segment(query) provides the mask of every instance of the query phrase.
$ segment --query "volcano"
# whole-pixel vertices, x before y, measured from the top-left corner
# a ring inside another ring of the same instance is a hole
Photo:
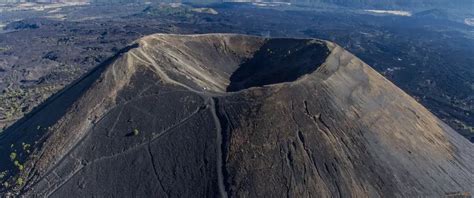
[[[57,94],[5,131],[0,138],[0,156],[3,194],[32,197],[278,197],[386,197],[443,196],[454,193],[467,194],[474,192],[474,146],[418,103],[362,61],[336,44],[318,39],[269,38],[230,34],[178,35],[156,34],[141,38]]]

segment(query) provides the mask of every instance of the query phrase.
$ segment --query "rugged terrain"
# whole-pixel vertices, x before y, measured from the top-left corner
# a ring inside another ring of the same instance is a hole
[[[346,7],[327,9],[292,6],[264,7],[244,3],[238,4],[227,3],[208,5],[162,4],[136,4],[86,5],[65,5],[59,8],[54,4],[32,4],[33,8],[20,6],[20,11],[3,11],[0,20],[0,27],[6,26],[0,36],[0,128],[6,128],[22,117],[43,101],[72,82],[131,42],[145,35],[156,33],[201,33],[224,32],[279,37],[310,37],[321,38],[335,42],[352,52],[422,104],[438,117],[467,138],[474,142],[474,70],[473,64],[474,34],[473,27],[464,24],[464,17],[474,17],[471,13],[465,16],[456,10],[455,14],[445,9],[429,10],[418,13],[414,12],[412,17],[371,14],[362,10],[351,10]],[[7,6],[6,10],[19,8],[14,6]],[[39,5],[44,10],[35,10]]]
[[[8,129],[0,137],[0,156],[3,179],[2,193],[30,196],[75,197],[109,196],[132,197],[150,195],[161,197],[240,197],[269,196],[273,197],[348,196],[443,196],[451,192],[474,193],[474,146],[418,103],[363,62],[336,44],[327,41],[312,39],[276,39],[230,34],[180,35],[156,34],[141,38],[48,100],[31,113]]]

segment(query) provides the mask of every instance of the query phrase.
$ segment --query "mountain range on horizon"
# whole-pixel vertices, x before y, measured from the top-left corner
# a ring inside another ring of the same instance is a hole
[[[271,0],[266,2],[286,2],[298,5],[312,6],[325,5],[334,5],[355,8],[376,8],[383,9],[406,8],[410,9],[417,8],[423,9],[434,8],[446,8],[469,9],[474,9],[474,2],[471,0],[421,0],[417,1],[409,0],[286,0],[278,1]],[[80,2],[103,3],[146,2],[178,2],[201,3],[212,3],[235,2],[264,2],[260,0],[191,0],[175,1],[167,0],[163,1],[159,0],[0,0],[0,3],[8,3],[31,2],[47,3],[70,2]]]

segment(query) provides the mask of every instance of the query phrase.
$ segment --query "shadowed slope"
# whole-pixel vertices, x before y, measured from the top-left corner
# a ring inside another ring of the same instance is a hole
[[[261,46],[259,50],[254,53],[253,57],[247,60],[239,66],[230,78],[230,82],[227,91],[236,91],[252,87],[293,81],[303,75],[314,72],[325,60],[329,53],[327,47],[321,43],[316,41],[308,42],[308,40],[300,39],[272,39]]]
[[[93,85],[108,66],[113,63],[124,53],[139,46],[135,44],[121,50],[114,56],[105,61],[80,79],[70,85],[62,91],[56,94],[51,97],[41,105],[37,107],[30,113],[3,132],[0,136],[0,164],[2,164],[0,171],[4,173],[1,179],[5,179],[13,175],[18,174],[18,170],[27,159],[30,153],[36,149],[41,148],[52,127],[60,121],[67,113],[73,104],[77,102]],[[4,188],[6,182],[2,182]],[[14,164],[16,160],[18,164]]]

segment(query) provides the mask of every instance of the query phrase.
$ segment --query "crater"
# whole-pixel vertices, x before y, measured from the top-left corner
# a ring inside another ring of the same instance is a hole
[[[188,35],[164,35],[155,35],[141,40],[141,48],[136,55],[140,60],[148,60],[148,64],[154,65],[159,74],[164,75],[161,79],[168,79],[174,82],[199,91],[226,92],[234,92],[254,87],[294,81],[306,74],[313,73],[320,65],[324,63],[330,52],[325,42],[317,39],[271,38],[267,38],[230,34]]]
[[[293,81],[299,78],[300,76],[314,72],[325,60],[329,54],[329,50],[324,44],[317,42],[311,42],[311,40],[299,39],[268,39],[252,56],[252,57],[244,61],[232,74],[229,79],[230,83],[227,87],[226,91],[230,92],[237,91],[248,88]]]

